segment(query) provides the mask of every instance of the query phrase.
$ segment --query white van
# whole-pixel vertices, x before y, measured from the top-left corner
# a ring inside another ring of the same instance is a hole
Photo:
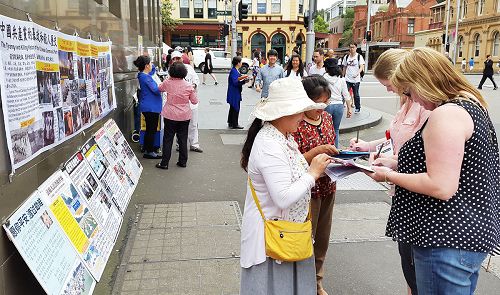
[[[213,69],[232,69],[232,60],[231,53],[220,50],[210,49],[209,53],[212,57]],[[205,64],[205,53],[204,48],[193,48],[194,66],[203,72]],[[250,59],[246,58],[242,58],[242,67],[238,70],[243,74],[248,74],[249,68],[252,63]]]

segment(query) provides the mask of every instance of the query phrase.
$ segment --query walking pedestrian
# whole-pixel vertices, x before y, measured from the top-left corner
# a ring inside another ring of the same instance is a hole
[[[352,117],[352,110],[351,97],[347,89],[347,85],[345,80],[338,65],[338,60],[331,58],[325,61],[325,66],[326,72],[323,76],[329,84],[331,94],[329,104],[325,110],[332,116],[335,135],[335,146],[339,148],[339,132],[340,126],[344,112],[344,105],[348,106],[346,116],[348,118]]]
[[[187,143],[189,150],[195,152],[202,153],[203,151],[200,146],[199,140],[198,119],[198,111],[199,103],[193,104],[190,102],[189,104],[192,112],[191,119],[189,122],[188,131],[188,138]],[[199,84],[199,78],[193,67],[189,64],[184,64],[187,70],[187,74],[184,79],[197,91]],[[172,62],[183,62],[181,54],[177,52],[172,54]],[[177,139],[177,146],[176,150],[179,151],[179,147],[178,138]]]
[[[308,75],[312,75],[316,74],[321,76],[325,73],[324,62],[324,53],[323,49],[319,48],[315,50],[313,54],[313,58],[314,64],[310,67],[308,71]]]
[[[186,48],[186,52],[189,62],[189,63],[194,69],[194,58],[193,51],[191,47],[192,46],[187,46]]]
[[[497,86],[493,78],[494,71],[493,68],[493,62],[491,58],[491,55],[487,55],[484,64],[483,74],[481,80],[479,84],[478,89],[482,89],[482,87],[487,78],[490,79],[493,84],[494,87],[493,90],[497,90]]]
[[[182,167],[186,167],[188,156],[187,144],[189,123],[192,113],[189,103],[198,104],[198,99],[194,87],[184,79],[187,75],[187,67],[181,62],[173,62],[169,69],[169,76],[159,87],[160,91],[167,92],[168,97],[166,103],[163,107],[161,114],[164,119],[163,153],[161,162],[156,165],[157,168],[164,169],[168,168],[174,136],[177,137],[179,144],[179,156],[177,166]]]
[[[312,230],[314,241],[314,254],[315,260],[317,295],[328,295],[323,287],[324,269],[324,263],[328,249],[331,230],[333,209],[335,199],[336,185],[327,175],[324,175],[317,179],[315,185],[311,190],[311,210]],[[299,125],[297,131],[293,135],[300,151],[308,163],[311,163],[312,159],[319,154],[326,154],[332,156],[338,154],[338,150],[334,145],[335,139],[339,135],[335,133],[331,116],[325,111],[321,109],[306,111],[304,119]],[[313,75],[303,79],[302,83],[306,92],[311,100],[316,103],[323,103],[327,104],[331,96],[328,80],[318,75]]]
[[[295,54],[293,54],[290,59],[290,61],[287,65],[284,73],[284,77],[289,77],[301,79],[308,76],[307,72],[304,69],[304,65],[300,56]]]
[[[145,118],[146,128],[143,147],[145,151],[143,157],[149,159],[158,159],[162,157],[155,152],[154,143],[154,138],[158,128],[159,117],[162,107],[162,97],[160,91],[156,82],[154,81],[152,76],[155,74],[156,70],[149,57],[142,55],[137,58],[134,62],[134,65],[139,69],[138,78],[140,87],[139,110]]]
[[[360,54],[356,52],[357,47],[356,43],[352,42],[349,46],[349,55],[344,56],[342,64],[343,64],[343,75],[346,80],[348,89],[352,89],[354,98],[355,109],[355,113],[359,113],[361,108],[359,90],[361,79],[361,73],[363,70],[365,63],[364,59]]]
[[[466,60],[467,59],[463,58],[461,64],[461,72],[464,73],[465,73],[466,69]]]
[[[229,74],[228,79],[227,102],[230,105],[227,122],[230,129],[243,129],[243,127],[239,125],[238,120],[239,113],[240,109],[240,103],[242,99],[242,87],[248,80],[247,76],[242,76],[239,71],[239,70],[242,65],[242,58],[238,56],[232,58],[232,68]]]
[[[268,63],[261,68],[257,76],[256,81],[256,91],[261,93],[261,97],[267,97],[269,92],[269,86],[274,80],[280,79],[284,77],[283,72],[283,68],[279,65],[276,64],[278,54],[275,49],[270,49],[267,54]]]
[[[413,137],[426,121],[431,113],[418,103],[410,99],[404,95],[400,95],[400,109],[392,121],[389,128],[389,138],[385,137],[375,140],[367,142],[353,137],[350,141],[350,149],[356,151],[376,152],[379,145],[390,139],[392,144],[393,157],[397,157],[399,151],[403,144]],[[380,55],[373,67],[373,74],[381,84],[385,86],[388,92],[399,93],[392,85],[390,79],[399,63],[403,60],[408,51],[401,49],[389,49]],[[398,246],[403,274],[407,283],[409,295],[418,295],[411,244],[402,242],[398,242]],[[394,195],[394,188],[391,187],[390,195]]]
[[[259,51],[254,51],[253,55],[252,66],[251,64],[252,74],[252,84],[247,88],[253,88],[255,84],[256,78],[260,69],[260,55]]]
[[[210,53],[210,49],[208,47],[206,48],[205,49],[205,54],[206,52],[204,63],[203,75],[202,80],[202,84],[206,85],[205,81],[206,79],[206,75],[208,74],[212,77],[215,82],[215,85],[219,85],[215,76],[212,72],[213,68],[212,58]]]
[[[324,108],[325,104],[317,104],[310,100],[301,83],[288,78],[275,81],[269,86],[269,92],[265,99],[258,102],[253,114],[256,118],[250,126],[242,151],[241,166],[249,174],[241,232],[241,274],[240,295],[287,295],[291,294],[316,295],[314,256],[294,262],[279,261],[267,256],[265,244],[266,238],[264,234],[264,218],[272,220],[285,220],[294,223],[302,223],[307,220],[310,204],[311,188],[315,186],[315,181],[323,174],[326,167],[331,161],[328,155],[320,154],[313,158],[310,165],[301,153],[291,133],[295,132],[304,117],[304,111]],[[260,204],[258,208],[256,202]]]
[[[461,75],[457,73],[444,55],[438,54],[432,49],[423,47],[411,50],[398,66],[391,78],[391,84],[401,93],[431,111],[431,115],[420,130],[400,148],[397,159],[381,158],[375,160],[372,167],[376,172],[368,174],[375,180],[394,183],[396,187],[385,234],[400,242],[411,244],[414,259],[417,287],[419,294],[474,294],[482,262],[490,251],[500,244],[500,184],[498,180],[500,176],[499,152],[496,134],[486,108],[487,104],[481,94]]]
[[[469,72],[472,72],[474,68],[474,62],[475,64],[473,57],[471,57],[469,61]]]

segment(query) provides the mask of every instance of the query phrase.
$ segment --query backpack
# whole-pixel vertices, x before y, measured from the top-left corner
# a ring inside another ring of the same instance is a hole
[[[347,64],[347,59],[349,55],[350,54],[345,54],[347,55],[344,55],[342,64],[342,66],[345,61]],[[361,80],[363,78],[365,73],[364,74],[364,69],[362,69],[360,73]],[[360,63],[360,55],[361,54],[357,53],[358,66]]]

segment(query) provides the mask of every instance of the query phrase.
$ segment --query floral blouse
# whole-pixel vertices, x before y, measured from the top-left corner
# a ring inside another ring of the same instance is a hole
[[[304,121],[301,122],[297,130],[297,132],[293,133],[294,138],[298,145],[299,151],[303,154],[318,146],[326,144],[334,145],[336,135],[334,129],[331,115],[324,111],[321,116],[322,118],[320,125],[316,126]],[[330,177],[326,176],[321,177],[316,181],[316,185],[311,189],[311,198],[332,197],[336,189],[336,183],[331,181]]]

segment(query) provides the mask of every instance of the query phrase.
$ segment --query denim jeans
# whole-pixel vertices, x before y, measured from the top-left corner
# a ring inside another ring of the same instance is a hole
[[[355,109],[360,110],[361,106],[360,105],[360,100],[359,89],[360,83],[358,82],[356,83],[346,82],[348,91],[352,88],[353,92],[355,107]]]
[[[339,129],[340,125],[343,115],[344,109],[344,105],[342,104],[329,104],[325,110],[332,116],[334,129],[335,133],[335,145],[338,149],[339,147]]]
[[[477,284],[481,264],[486,257],[487,253],[467,251],[466,250],[450,248],[429,248],[413,246],[414,261],[418,293],[422,294],[437,295],[469,295],[473,294]]]

